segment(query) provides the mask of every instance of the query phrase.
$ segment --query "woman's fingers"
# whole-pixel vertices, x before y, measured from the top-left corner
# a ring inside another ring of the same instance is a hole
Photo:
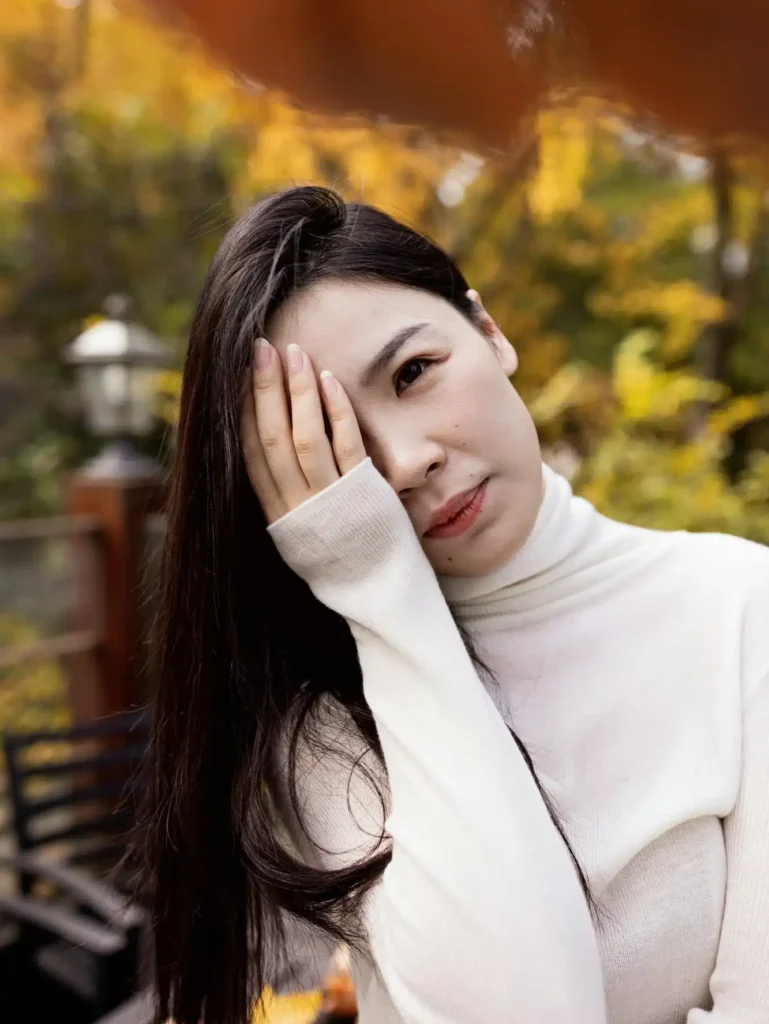
[[[309,356],[296,345],[291,343],[287,348],[288,381],[291,400],[292,433],[295,452],[309,487],[315,492],[323,490],[340,477],[324,426],[323,410],[314,371]]]
[[[281,498],[289,510],[295,508],[310,496],[311,490],[298,459],[294,445],[281,360],[273,347],[264,339],[259,339],[255,346],[253,381],[256,421],[258,434],[267,464]]]
[[[243,398],[241,420],[241,443],[250,480],[269,522],[274,522],[332,483],[367,457],[354,409],[341,385],[327,370],[321,374],[322,401],[310,358],[295,345],[290,345],[287,352],[288,394],[281,360],[276,350],[262,338],[255,344],[252,374]],[[328,441],[324,421],[324,406],[332,431],[332,444]]]
[[[240,436],[245,465],[250,482],[260,503],[268,523],[274,522],[288,511],[269,469],[259,436],[256,419],[254,395],[251,380],[251,373],[244,382],[241,404]]]
[[[367,457],[359,425],[350,400],[340,382],[329,371],[323,370],[320,375],[326,411],[332,428],[332,442],[334,455],[339,471],[343,476]]]

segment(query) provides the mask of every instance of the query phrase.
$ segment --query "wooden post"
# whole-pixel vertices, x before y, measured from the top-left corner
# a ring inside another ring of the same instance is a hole
[[[101,586],[103,605],[101,629],[104,641],[97,655],[98,674],[74,672],[70,681],[70,698],[75,724],[104,715],[122,712],[133,706],[141,696],[139,681],[147,660],[140,648],[141,630],[140,603],[142,599],[141,578],[145,517],[162,510],[165,494],[165,484],[161,467],[132,451],[127,445],[116,442],[95,460],[74,475],[68,489],[68,509],[71,515],[87,515],[98,519],[104,577]],[[86,560],[80,558],[76,569],[81,597],[75,617],[94,621],[94,580]]]

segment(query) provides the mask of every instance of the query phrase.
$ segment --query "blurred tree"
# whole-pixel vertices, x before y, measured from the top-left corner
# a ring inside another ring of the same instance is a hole
[[[603,104],[582,100],[579,105],[543,112],[538,123],[539,160],[535,171],[522,182],[507,180],[505,172],[489,166],[456,213],[455,232],[468,276],[487,298],[494,314],[522,356],[517,383],[525,397],[532,398],[567,359],[588,363],[601,371],[584,403],[548,426],[550,441],[566,430],[581,450],[586,450],[603,420],[604,400],[614,349],[630,329],[646,327],[660,332],[663,357],[692,368],[702,377],[721,381],[738,395],[769,388],[769,353],[766,349],[767,293],[765,286],[767,217],[763,181],[752,165],[715,153],[710,160],[641,134]],[[707,414],[708,403],[696,403],[690,413],[690,430]],[[748,447],[763,442],[761,421],[745,426],[752,439]],[[469,250],[461,242],[464,221],[477,229]]]
[[[691,370],[671,369],[659,362],[660,337],[651,331],[633,331],[616,350],[607,403],[609,423],[584,458],[574,468],[574,488],[610,517],[652,528],[733,533],[769,545],[769,452],[753,450],[744,469],[732,480],[723,470],[734,429],[768,414],[769,394],[734,397],[725,386],[696,376]],[[538,425],[546,426],[591,388],[591,369],[570,365],[558,372],[530,406]],[[691,437],[688,418],[693,406],[704,400],[719,403],[703,420],[701,429]]]
[[[117,290],[133,297],[135,317],[177,344],[181,359],[184,332],[208,263],[237,211],[266,191],[309,179],[330,181],[350,196],[363,196],[407,219],[425,218],[431,206],[439,210],[433,180],[452,157],[424,135],[390,126],[337,125],[300,115],[274,96],[240,87],[207,63],[190,41],[163,35],[130,12],[119,13],[105,0],[60,5],[56,0],[30,0],[23,12],[0,12],[0,110],[6,112],[19,148],[4,157],[1,173],[11,186],[0,206],[0,338],[0,392],[5,389],[15,413],[0,421],[0,516],[27,514],[53,509],[60,502],[57,486],[41,487],[35,466],[57,462],[53,480],[87,454],[92,443],[80,429],[61,361],[62,348],[100,308],[106,295]],[[159,435],[147,443],[157,451],[162,442]]]
[[[769,388],[769,329],[767,325],[767,209],[762,181],[748,162],[721,153],[691,154],[634,129],[623,112],[596,101],[562,98],[540,114],[517,159],[491,164],[472,153],[441,146],[426,133],[386,123],[332,122],[296,110],[272,93],[233,81],[211,66],[189,40],[159,32],[123,3],[119,15],[107,0],[28,0],[21,11],[0,11],[0,107],[16,145],[1,156],[0,175],[9,188],[0,199],[0,332],[3,358],[36,401],[15,414],[13,431],[0,425],[0,480],[14,481],[17,511],[43,510],[56,502],[56,487],[40,488],[36,465],[72,465],[88,448],[61,382],[60,351],[111,290],[132,294],[138,318],[183,349],[185,328],[210,255],[235,214],[267,191],[308,180],[330,184],[349,198],[372,202],[432,235],[455,255],[522,356],[516,384],[529,402],[560,388],[556,413],[539,421],[546,445],[566,441],[583,460],[615,430],[614,354],[621,341],[634,331],[652,331],[657,340],[652,358],[667,373],[687,372],[723,384],[738,398]],[[769,447],[766,419],[761,413],[730,425],[720,452],[734,481],[754,448]],[[662,438],[673,447],[695,440],[727,392],[705,390],[685,406],[688,435]],[[173,422],[179,379],[173,372],[164,378],[163,414]]]
[[[227,198],[229,165],[238,146],[237,139],[222,137],[200,146],[171,138],[166,149],[150,150],[138,145],[135,132],[85,113],[68,116],[64,146],[38,195],[26,203],[15,232],[0,239],[0,272],[4,286],[0,295],[0,333],[11,341],[6,368],[13,376],[20,407],[12,422],[4,424],[4,452],[0,462],[0,482],[17,481],[12,491],[0,486],[4,497],[2,514],[10,515],[57,506],[56,490],[41,491],[33,455],[48,436],[64,438],[64,443],[46,449],[61,456],[59,471],[84,459],[94,442],[82,433],[60,354],[111,292],[127,292],[134,301],[134,316],[164,337],[180,339],[205,270],[232,215]],[[31,469],[24,487],[24,467]]]
[[[0,516],[42,513],[60,507],[62,473],[87,455],[95,443],[82,430],[61,357],[62,351],[112,292],[127,292],[134,301],[134,315],[164,337],[179,341],[205,270],[232,216],[229,198],[234,170],[243,160],[243,140],[236,124],[212,123],[208,132],[193,124],[188,131],[163,130],[163,118],[180,113],[172,97],[164,111],[160,102],[145,112],[127,109],[123,73],[132,42],[152,68],[155,58],[166,74],[174,74],[162,54],[175,56],[167,42],[160,46],[145,26],[132,39],[130,19],[119,20],[107,3],[71,10],[43,0],[30,0],[22,18],[12,18],[5,7],[0,20],[3,78],[2,102],[15,136],[27,139],[17,160],[3,160],[3,174],[15,185],[0,206],[0,220],[5,228],[0,239],[0,388],[9,393],[11,410],[0,422]],[[112,61],[113,85],[102,79],[104,60],[93,60],[93,82],[84,54],[95,56],[108,24],[126,49]],[[162,439],[158,435],[147,444],[157,450]],[[92,9],[95,14],[88,23],[82,14]],[[134,52],[137,73],[143,64]]]

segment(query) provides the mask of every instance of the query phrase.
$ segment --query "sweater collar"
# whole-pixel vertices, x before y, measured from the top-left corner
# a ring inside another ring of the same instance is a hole
[[[560,582],[587,565],[597,556],[602,534],[601,524],[610,525],[585,499],[574,496],[568,480],[543,464],[543,496],[533,529],[524,544],[506,564],[489,574],[478,577],[439,577],[440,585],[447,600],[461,616],[500,600],[507,603],[513,596],[538,592],[536,602],[547,599]],[[525,604],[532,604],[530,596]]]

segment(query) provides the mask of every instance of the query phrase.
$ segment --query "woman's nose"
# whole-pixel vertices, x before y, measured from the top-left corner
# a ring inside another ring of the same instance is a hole
[[[445,454],[441,445],[434,441],[426,440],[416,444],[412,441],[408,443],[395,444],[391,442],[372,446],[375,450],[370,454],[374,463],[402,500],[411,492],[423,485],[427,478],[445,462]]]

